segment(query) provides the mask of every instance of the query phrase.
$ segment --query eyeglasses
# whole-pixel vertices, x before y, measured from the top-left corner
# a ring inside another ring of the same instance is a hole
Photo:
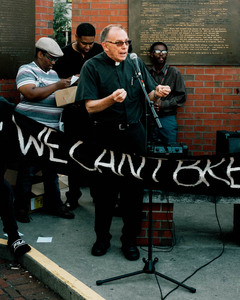
[[[165,54],[169,53],[167,52],[169,51],[163,50],[156,49],[155,51],[154,49],[152,53],[161,54],[159,53]]]
[[[55,58],[50,56],[46,53],[44,53],[44,57],[45,55],[51,62],[55,62],[59,59],[57,58]]]
[[[122,47],[125,43],[126,46],[129,46],[131,44],[131,40],[126,40],[128,41],[119,41],[115,42],[109,41],[104,41],[108,43],[114,44],[118,47]]]
[[[80,40],[79,40],[82,44],[86,46],[89,45],[93,45],[94,44],[94,40],[93,42],[84,42]]]

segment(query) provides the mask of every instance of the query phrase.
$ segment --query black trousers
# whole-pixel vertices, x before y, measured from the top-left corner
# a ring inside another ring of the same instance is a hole
[[[0,199],[0,216],[2,220],[4,232],[8,234],[8,238],[15,237],[18,233],[18,228],[17,223],[15,217],[13,204],[14,200],[13,192],[9,183],[5,180],[4,179],[4,174],[5,170],[2,163],[0,163],[0,190],[1,194]]]
[[[84,102],[77,103],[71,104],[65,107],[62,116],[62,120],[64,123],[64,132],[65,134],[71,142],[75,142],[79,140],[87,141],[89,137],[89,133],[91,129],[91,124],[88,113],[87,113]],[[76,166],[74,162],[70,161],[68,166],[68,180],[69,190],[67,194],[67,200],[71,202],[79,201],[78,200],[82,194],[81,189],[86,183],[86,175],[84,171],[80,172],[78,167]],[[93,198],[94,194],[91,190],[91,195]]]
[[[117,195],[120,194],[120,203],[122,210],[123,226],[121,240],[123,244],[130,244],[135,243],[137,235],[141,232],[141,220],[143,193],[144,189],[141,181],[137,179],[131,179],[112,174],[108,175],[96,174],[93,179],[95,195],[95,229],[97,240],[108,241],[111,239],[110,230],[115,202]],[[109,126],[98,124],[93,128],[93,137],[94,141],[119,153],[134,153],[145,154],[145,130],[142,124],[140,122],[124,130],[119,130],[117,126]]]

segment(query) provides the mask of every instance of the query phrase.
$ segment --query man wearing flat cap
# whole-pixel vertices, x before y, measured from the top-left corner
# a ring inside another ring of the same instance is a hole
[[[35,59],[31,63],[23,65],[19,68],[16,79],[17,88],[20,93],[20,102],[16,107],[17,111],[38,122],[55,129],[59,129],[60,117],[62,112],[62,108],[56,107],[56,103],[54,93],[57,90],[66,88],[70,86],[70,79],[59,79],[58,75],[53,69],[54,64],[59,57],[63,56],[61,49],[57,43],[52,39],[48,37],[41,37],[36,43]],[[51,214],[64,218],[70,219],[74,218],[74,214],[62,203],[60,196],[60,192],[57,173],[49,164],[40,166],[38,162],[33,165],[26,161],[21,161],[18,172],[17,183],[16,181],[15,207],[16,219],[21,222],[30,222],[28,214],[29,206],[31,195],[31,190],[34,176],[37,171],[42,170],[43,180],[45,192],[45,196],[44,203],[46,203]]]

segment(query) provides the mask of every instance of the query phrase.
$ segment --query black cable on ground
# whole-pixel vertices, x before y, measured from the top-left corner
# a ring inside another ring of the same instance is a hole
[[[210,264],[214,261],[221,257],[223,255],[225,248],[225,243],[223,238],[223,234],[222,230],[218,216],[217,209],[216,196],[215,199],[214,203],[215,207],[215,211],[216,219],[218,224],[219,230],[219,234],[222,241],[222,249],[219,255],[218,255],[214,258],[194,271],[194,272],[182,281],[181,283],[183,283],[185,282],[196,274],[196,273]],[[156,278],[157,282],[160,289],[161,299],[162,300],[166,299],[170,294],[179,288],[179,286],[176,287],[169,292],[163,297],[162,294],[161,288],[159,283],[157,277]]]

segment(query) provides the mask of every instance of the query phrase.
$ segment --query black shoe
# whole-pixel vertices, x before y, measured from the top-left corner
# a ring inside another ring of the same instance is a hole
[[[137,246],[131,245],[123,245],[121,249],[126,259],[127,259],[131,261],[138,260],[140,256],[139,250],[138,250]]]
[[[54,211],[51,212],[56,216],[67,219],[73,219],[75,217],[74,213],[71,212],[68,207],[64,204],[63,205],[59,207]]]
[[[79,206],[78,201],[71,201],[67,200],[65,203],[65,206],[70,210],[74,210]]]
[[[23,255],[31,250],[31,248],[25,241],[20,238],[14,241],[8,241],[8,245],[12,253],[17,257],[19,257]]]
[[[15,216],[16,220],[22,223],[28,223],[30,222],[30,218],[27,210],[21,209],[16,209],[15,212]]]
[[[93,246],[92,249],[91,254],[94,256],[101,256],[105,254],[106,254],[107,251],[110,247],[110,242],[96,241]]]

